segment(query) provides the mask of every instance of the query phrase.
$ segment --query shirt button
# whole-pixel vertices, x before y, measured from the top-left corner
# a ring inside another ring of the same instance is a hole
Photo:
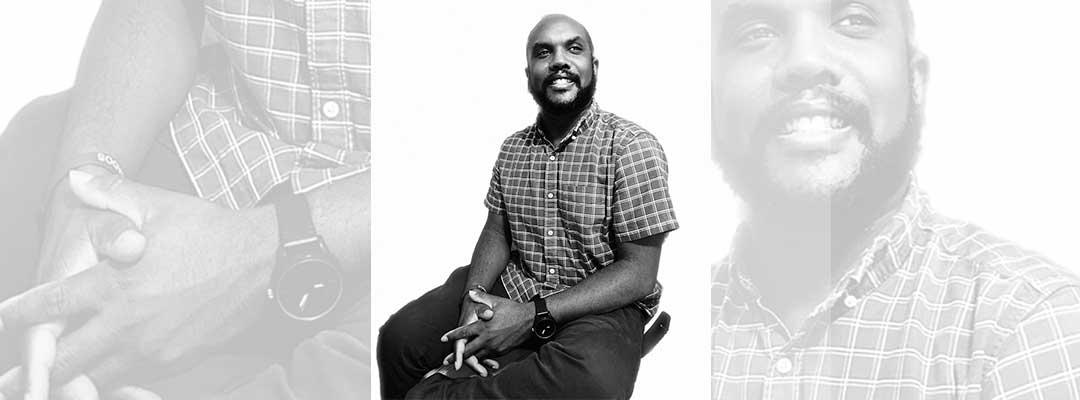
[[[335,118],[339,115],[340,111],[340,105],[335,101],[328,101],[323,104],[322,108],[322,112],[325,117],[331,119]]]
[[[791,372],[793,365],[791,359],[784,357],[786,358],[782,358],[776,362],[775,367],[776,371],[781,374],[786,374]]]
[[[558,158],[554,155],[551,155],[549,158],[549,160],[554,161]]]
[[[552,268],[551,267],[548,271],[549,274],[554,274],[556,273],[556,269]]]
[[[553,236],[554,234],[554,230],[548,230],[547,233],[548,236]]]
[[[854,308],[857,304],[858,299],[855,297],[851,295],[847,295],[843,300],[844,304],[847,308]]]
[[[547,198],[550,199],[554,198],[555,196],[556,195],[552,192],[550,192],[547,194]]]

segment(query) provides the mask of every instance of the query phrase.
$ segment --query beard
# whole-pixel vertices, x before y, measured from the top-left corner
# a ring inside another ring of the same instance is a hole
[[[595,93],[597,82],[597,75],[593,74],[591,81],[589,85],[581,88],[576,96],[569,102],[556,102],[551,100],[546,94],[544,89],[550,82],[553,78],[549,76],[539,88],[533,88],[530,84],[529,91],[533,98],[540,108],[543,113],[556,116],[561,116],[576,115],[584,111],[591,103]],[[574,75],[573,80],[576,84],[580,85],[580,77]]]
[[[908,115],[899,135],[889,142],[882,143],[874,142],[871,134],[859,136],[864,149],[852,175],[835,185],[824,185],[816,190],[794,190],[779,183],[768,169],[762,152],[741,152],[722,142],[717,145],[717,161],[722,169],[725,181],[749,208],[751,214],[784,219],[794,224],[803,221],[828,224],[840,230],[857,229],[879,216],[889,201],[905,186],[918,158],[923,118],[914,100],[910,100]]]

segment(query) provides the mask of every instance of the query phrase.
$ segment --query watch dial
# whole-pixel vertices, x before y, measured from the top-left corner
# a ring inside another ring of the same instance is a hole
[[[536,327],[536,335],[542,339],[547,339],[553,336],[556,329],[556,325],[554,321],[550,319],[544,319],[539,321]]]
[[[298,263],[285,271],[278,280],[276,294],[277,301],[285,313],[293,318],[301,320],[316,320],[328,314],[340,300],[343,291],[341,275],[336,268],[321,260],[306,260]]]

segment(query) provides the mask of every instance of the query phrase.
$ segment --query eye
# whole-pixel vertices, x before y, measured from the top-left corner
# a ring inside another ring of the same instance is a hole
[[[857,36],[864,35],[871,33],[874,29],[878,27],[878,22],[871,16],[864,14],[852,14],[842,17],[833,25],[843,32],[848,34]]]
[[[567,49],[574,54],[580,54],[585,50],[582,46],[577,44],[573,44]]]
[[[549,55],[550,54],[550,50],[545,48],[539,48],[534,51],[534,57],[537,58],[543,58]]]
[[[767,25],[761,24],[756,24],[746,28],[738,33],[735,39],[735,42],[740,45],[749,45],[760,44],[765,41],[777,38],[778,36],[777,32]]]

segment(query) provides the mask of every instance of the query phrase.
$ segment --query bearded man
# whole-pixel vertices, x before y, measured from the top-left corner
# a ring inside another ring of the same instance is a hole
[[[928,61],[915,45],[911,11],[908,1],[881,0],[713,0],[712,60],[713,156],[746,209],[729,256],[715,268],[713,278],[713,398],[1080,398],[1080,286],[1074,276],[1041,256],[995,236],[974,225],[936,214],[913,176],[925,106]]]

